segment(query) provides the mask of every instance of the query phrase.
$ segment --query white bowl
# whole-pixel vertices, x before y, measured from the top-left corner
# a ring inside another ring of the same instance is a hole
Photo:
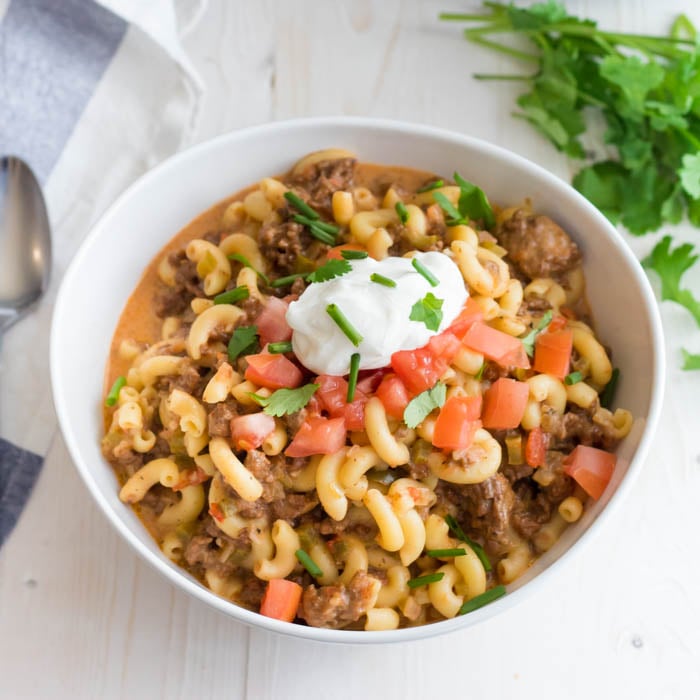
[[[88,489],[118,531],[144,559],[181,589],[246,624],[307,639],[348,643],[385,643],[425,638],[474,625],[523,600],[530,591],[581,551],[583,543],[599,532],[615,504],[619,504],[643,463],[659,415],[662,397],[664,356],[660,318],[654,296],[641,267],[612,225],[574,189],[542,168],[508,151],[460,134],[413,124],[358,118],[321,118],[274,123],[230,133],[175,155],[139,179],[105,213],[82,244],[63,280],[53,316],[50,357],[54,401],[65,441]],[[614,364],[622,369],[616,403],[631,410],[636,419],[632,432],[618,448],[618,467],[603,497],[588,507],[581,521],[568,529],[558,543],[535,563],[528,572],[509,587],[507,596],[466,616],[419,627],[381,632],[326,630],[277,621],[239,607],[215,595],[163,555],[130,506],[120,503],[115,475],[100,453],[102,385],[111,338],[123,307],[146,266],[163,245],[190,220],[216,202],[263,177],[288,170],[297,159],[308,152],[334,146],[349,149],[365,161],[413,167],[449,176],[456,170],[481,186],[493,201],[509,205],[531,197],[535,211],[549,215],[574,237],[583,251],[588,294],[599,337],[614,349]]]

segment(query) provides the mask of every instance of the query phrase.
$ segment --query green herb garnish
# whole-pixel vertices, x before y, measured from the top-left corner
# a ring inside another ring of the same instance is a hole
[[[227,256],[229,260],[233,260],[240,263],[245,267],[252,269],[256,274],[259,277],[268,285],[270,284],[270,280],[268,276],[262,272],[256,269],[246,257],[241,254],[237,253],[232,253]]]
[[[582,381],[583,375],[578,371],[574,371],[566,376],[564,379],[564,383],[569,386],[574,385]]]
[[[253,324],[252,326],[242,326],[235,329],[228,344],[228,354],[229,360],[232,364],[240,355],[249,354],[247,350],[252,350],[257,346],[258,336],[258,328]]]
[[[551,310],[548,310],[542,317],[539,322],[525,337],[521,338],[521,341],[525,349],[528,356],[533,357],[535,341],[539,334],[546,330],[553,318],[553,314]]]
[[[279,417],[297,412],[306,406],[313,395],[320,386],[317,384],[308,384],[301,387],[293,389],[283,388],[277,390],[268,397],[261,396],[252,392],[248,395],[255,400],[259,405],[263,407],[263,412],[269,415]]]
[[[355,347],[359,346],[360,342],[363,340],[363,336],[358,332],[349,320],[335,303],[331,303],[326,308],[326,312]]]
[[[671,251],[671,236],[664,236],[662,240],[656,245],[649,256],[642,261],[644,267],[655,271],[659,276],[661,283],[661,300],[668,300],[673,301],[685,307],[693,316],[696,322],[700,327],[700,303],[688,289],[681,288],[682,279],[685,273],[698,260],[698,255],[694,253],[694,246],[689,243],[681,244]]]
[[[273,342],[268,344],[267,349],[270,354],[281,354],[291,352],[293,350],[291,341],[281,341],[279,342]]]
[[[311,220],[319,220],[320,216],[317,212],[292,191],[288,191],[284,193],[284,197],[289,203],[293,207],[302,215]]]
[[[488,556],[482,546],[467,536],[459,524],[453,516],[448,514],[445,518],[445,520],[451,532],[460,540],[466,543],[474,552],[480,560],[486,571],[488,572],[492,570],[492,566]]]
[[[427,280],[432,287],[437,287],[439,284],[439,280],[435,276],[416,256],[411,259],[411,264],[417,272]]]
[[[606,408],[610,408],[613,402],[620,374],[620,370],[617,367],[612,370],[611,378],[602,391],[599,398],[601,407]]]
[[[397,286],[397,283],[393,280],[377,273],[373,273],[369,276],[371,281],[382,285],[388,287],[393,288]]]
[[[458,557],[466,555],[466,550],[463,548],[451,548],[447,549],[440,549],[426,550],[426,554],[431,557],[436,558]]]
[[[484,224],[487,229],[491,229],[495,224],[495,217],[491,206],[484,192],[479,187],[468,181],[455,172],[453,177],[460,188],[460,195],[458,203],[458,208],[462,219],[477,220],[483,220]]]
[[[480,381],[482,379],[484,372],[486,368],[486,362],[483,362],[478,371],[474,377],[475,379]]]
[[[443,317],[442,308],[444,300],[437,298],[429,291],[424,298],[418,301],[413,306],[409,318],[411,320],[424,323],[429,330],[436,331],[438,330]]]
[[[296,558],[300,562],[310,575],[316,578],[320,577],[323,573],[321,569],[303,549],[298,549],[295,553]]]
[[[395,209],[400,220],[402,224],[406,224],[409,218],[409,213],[406,207],[403,202],[399,201],[395,205]]]
[[[465,602],[460,608],[457,614],[462,615],[469,613],[486,605],[505,595],[506,591],[505,586],[501,585],[498,585],[493,588],[488,590],[481,594]]]
[[[369,255],[367,251],[355,250],[346,249],[339,251],[343,259],[350,260],[354,260],[365,259]]]
[[[351,264],[346,260],[331,259],[306,276],[306,281],[312,283],[324,282],[343,275],[352,270]]]
[[[684,362],[682,368],[684,370],[700,370],[700,354],[692,354],[683,348],[682,351]]]
[[[297,279],[306,277],[308,273],[295,273],[293,274],[275,279],[270,282],[270,286],[273,288],[277,288],[289,285],[293,283]]]
[[[446,399],[446,385],[438,381],[432,388],[424,391],[419,394],[410,401],[406,407],[403,416],[404,421],[408,427],[412,429],[416,427],[434,410],[443,406]]]
[[[442,192],[434,192],[433,197],[435,201],[449,217],[446,221],[448,226],[454,226],[468,223],[467,219],[463,218],[460,212]]]
[[[120,391],[126,384],[126,378],[123,376],[118,376],[114,382],[105,400],[105,406],[111,407],[115,405],[118,399]]]
[[[412,589],[417,588],[421,586],[440,581],[444,576],[444,572],[436,572],[417,577],[413,579],[408,580],[407,583],[408,587]]]
[[[213,303],[217,305],[220,304],[233,304],[246,299],[249,298],[249,288],[245,285],[220,293],[213,298]]]
[[[353,353],[351,357],[348,382],[347,401],[349,404],[353,401],[356,389],[359,371],[360,361],[360,353]]]
[[[438,189],[445,185],[444,180],[438,179],[416,190],[416,193],[423,193]]]
[[[310,234],[318,240],[330,246],[334,245],[336,241],[335,238],[340,229],[335,225],[312,219],[302,215],[294,215],[292,220],[305,226],[309,229]]]

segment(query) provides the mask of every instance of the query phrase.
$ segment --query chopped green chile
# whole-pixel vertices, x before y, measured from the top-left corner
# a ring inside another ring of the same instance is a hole
[[[516,436],[509,436],[505,438],[506,448],[507,446],[508,464],[511,465],[519,465],[524,463],[523,454],[523,442],[521,434]]]

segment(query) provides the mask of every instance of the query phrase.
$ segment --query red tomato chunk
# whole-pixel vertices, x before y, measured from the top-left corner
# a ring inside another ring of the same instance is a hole
[[[520,424],[526,408],[529,392],[527,383],[507,378],[500,378],[484,393],[484,405],[482,415],[482,421],[485,428],[494,429],[510,429],[515,428]]]
[[[255,321],[260,338],[260,342],[263,346],[271,342],[278,342],[287,341],[292,338],[292,328],[287,324],[286,317],[286,313],[288,309],[288,304],[284,301],[276,297],[270,297],[265,307]]]
[[[403,418],[404,412],[410,400],[406,387],[401,379],[396,374],[389,374],[384,377],[376,392],[377,397],[380,399],[388,416],[399,420]]]
[[[234,446],[238,450],[251,450],[256,449],[262,445],[264,441],[275,429],[275,422],[273,417],[262,412],[243,415],[232,418],[230,422],[230,426],[231,436]]]
[[[248,366],[245,372],[245,378],[260,386],[272,389],[287,388],[295,388],[301,385],[304,377],[298,367],[283,355],[263,353],[260,354],[246,356]]]
[[[612,476],[616,463],[616,455],[603,450],[579,444],[563,461],[565,473],[572,477],[591,497],[598,499],[602,495]]]
[[[557,330],[559,331],[541,333],[536,339],[535,343],[533,368],[538,372],[549,374],[563,380],[568,375],[574,333],[570,330]]]
[[[530,365],[527,355],[520,340],[496,329],[490,327],[480,322],[471,325],[464,336],[462,342],[466,347],[482,354],[487,358],[496,362],[501,366],[528,369]]]
[[[346,441],[346,427],[344,418],[333,418],[329,419],[321,416],[312,416],[307,418],[285,451],[285,455],[292,457],[305,457],[317,454],[333,454],[342,448]]]
[[[433,445],[442,449],[455,450],[467,449],[472,444],[476,431],[481,427],[481,423],[478,419],[481,411],[482,401],[481,396],[472,397],[468,396],[452,396],[442,407],[435,423],[433,437]]]

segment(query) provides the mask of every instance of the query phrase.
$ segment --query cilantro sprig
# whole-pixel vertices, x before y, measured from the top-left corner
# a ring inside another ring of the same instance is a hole
[[[407,426],[412,429],[416,427],[435,409],[443,406],[446,399],[446,385],[438,381],[433,387],[420,393],[409,402],[404,411],[403,419]]]
[[[277,390],[268,397],[264,397],[252,392],[248,395],[263,407],[263,412],[269,415],[279,417],[289,414],[295,413],[306,406],[313,395],[319,388],[319,384],[308,384],[301,387],[293,389],[283,388]]]
[[[306,281],[311,283],[324,282],[343,275],[351,271],[352,269],[351,263],[344,259],[331,259],[306,276]]]
[[[553,317],[552,311],[548,310],[542,317],[538,323],[525,337],[521,338],[521,341],[528,356],[532,357],[534,353],[534,347],[537,336],[541,333],[545,331],[551,322]]]
[[[411,320],[424,323],[429,330],[438,331],[443,318],[442,308],[444,301],[434,296],[432,292],[428,292],[423,298],[419,300],[413,305],[409,318]]]

